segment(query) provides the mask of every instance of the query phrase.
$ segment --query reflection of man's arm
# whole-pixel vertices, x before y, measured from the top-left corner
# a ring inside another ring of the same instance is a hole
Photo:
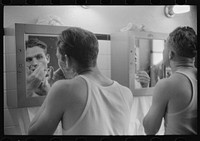
[[[151,68],[151,87],[154,87],[158,80],[158,70],[154,64]]]
[[[35,91],[35,95],[36,94],[40,96],[44,96],[47,95],[48,92],[50,88],[50,86],[47,80],[47,78],[45,78],[45,79]]]
[[[54,68],[51,66],[50,65],[49,70],[46,74],[46,70],[43,69],[42,65],[41,65],[37,67],[33,72],[27,68],[27,86],[26,88],[27,92],[27,96],[32,96],[37,95],[42,96],[47,95],[48,92],[50,88],[53,84],[54,83],[59,80],[66,79],[61,69],[60,68],[58,69],[54,72]]]
[[[144,71],[139,71],[136,75],[136,81],[140,83],[143,89],[144,88],[149,87],[150,79],[149,75]]]
[[[44,68],[41,64],[33,71],[29,70],[29,68],[26,69],[26,83],[27,81],[26,86],[27,95],[29,96],[32,96],[36,89],[38,89],[45,77],[45,72]]]

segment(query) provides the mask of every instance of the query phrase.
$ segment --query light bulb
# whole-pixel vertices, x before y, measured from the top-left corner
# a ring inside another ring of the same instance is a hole
[[[182,6],[178,5],[174,5],[176,6],[173,6],[173,12],[176,14],[185,13],[190,11],[190,6],[186,5],[180,5]]]

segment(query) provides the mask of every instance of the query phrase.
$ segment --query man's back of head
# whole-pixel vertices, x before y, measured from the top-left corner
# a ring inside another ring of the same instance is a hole
[[[76,27],[70,27],[63,31],[59,37],[58,44],[57,42],[59,52],[64,58],[64,55],[66,55],[70,58],[68,59],[72,58],[77,62],[78,66],[82,69],[86,69],[90,67],[94,67],[96,66],[96,62],[99,49],[98,48],[98,41],[96,37],[92,32]]]
[[[178,27],[173,31],[169,34],[168,42],[168,46],[171,47],[171,48],[176,54],[177,55],[181,57],[192,58],[196,56],[197,52],[196,47],[197,43],[197,39],[195,31],[190,27],[186,26],[182,27]]]

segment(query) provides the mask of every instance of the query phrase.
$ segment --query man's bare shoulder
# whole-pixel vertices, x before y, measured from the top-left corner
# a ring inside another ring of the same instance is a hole
[[[171,81],[168,79],[163,79],[159,80],[155,86],[154,90],[154,94],[155,92],[157,96],[158,94],[161,95],[162,94],[163,95],[167,95],[164,93],[169,93],[170,90],[172,86]]]
[[[172,84],[171,85],[171,87],[176,88],[176,90],[180,89],[184,89],[182,87],[186,84],[184,83],[188,83],[187,79],[188,81],[188,78],[187,78],[183,75],[179,73],[175,73],[168,78],[167,79],[168,83]]]
[[[60,80],[55,82],[52,87],[51,89],[54,89],[59,92],[65,92],[63,93],[71,92],[69,93],[75,92],[77,91],[84,86],[85,86],[84,83],[84,81],[80,78],[72,78],[74,79],[65,80],[67,79],[63,80]],[[79,89],[77,89],[78,87]]]
[[[55,82],[52,87],[50,91],[53,91],[54,95],[58,95],[62,97],[64,98],[62,99],[69,99],[69,97],[72,101],[72,99],[77,100],[85,99],[86,96],[87,98],[87,86],[83,79],[79,77],[75,78],[67,80],[60,80]]]
[[[180,93],[181,90],[182,92],[184,88],[183,87],[184,80],[182,75],[181,77],[181,74],[174,74],[172,75],[168,78],[166,78],[159,80],[160,81],[156,84],[155,88],[156,92],[157,92],[163,95],[169,95],[167,96],[173,95],[177,93]]]

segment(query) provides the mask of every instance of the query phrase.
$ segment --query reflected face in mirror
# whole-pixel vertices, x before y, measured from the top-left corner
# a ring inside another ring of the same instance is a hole
[[[167,39],[164,45],[163,56],[163,64],[167,67],[171,66],[170,65],[169,60],[169,50],[168,43],[168,39]]]
[[[140,70],[139,55],[139,48],[137,47],[135,47],[135,88],[144,88],[148,87],[150,82],[150,78],[146,71],[142,70]]]
[[[135,88],[139,88],[154,87],[157,82],[161,79],[166,77],[166,76],[170,76],[170,73],[169,74],[166,72],[171,72],[169,68],[164,68],[168,66],[169,66],[169,54],[170,50],[167,44],[168,43],[163,40],[159,40],[155,39],[151,40],[152,39],[146,39],[138,38],[137,40],[136,38],[135,51],[135,80],[136,78],[135,84]]]
[[[139,48],[137,47],[135,47],[135,72],[137,73],[139,70]]]
[[[28,40],[26,44],[26,77],[27,83],[26,88],[27,92],[27,96],[42,96],[47,94],[50,87],[48,83],[48,67],[47,67],[50,60],[49,56],[50,55],[46,54],[46,50],[47,46],[38,40]]]
[[[45,50],[42,48],[38,46],[35,46],[31,48],[27,48],[26,53],[26,68],[27,66],[32,73],[40,63],[44,66],[45,69],[47,69],[47,66],[49,62],[49,55],[47,54],[45,54]]]
[[[151,45],[151,41],[147,39],[142,39],[137,38],[135,44],[135,88],[147,88],[149,86],[150,80],[149,70],[150,64],[150,53]]]

